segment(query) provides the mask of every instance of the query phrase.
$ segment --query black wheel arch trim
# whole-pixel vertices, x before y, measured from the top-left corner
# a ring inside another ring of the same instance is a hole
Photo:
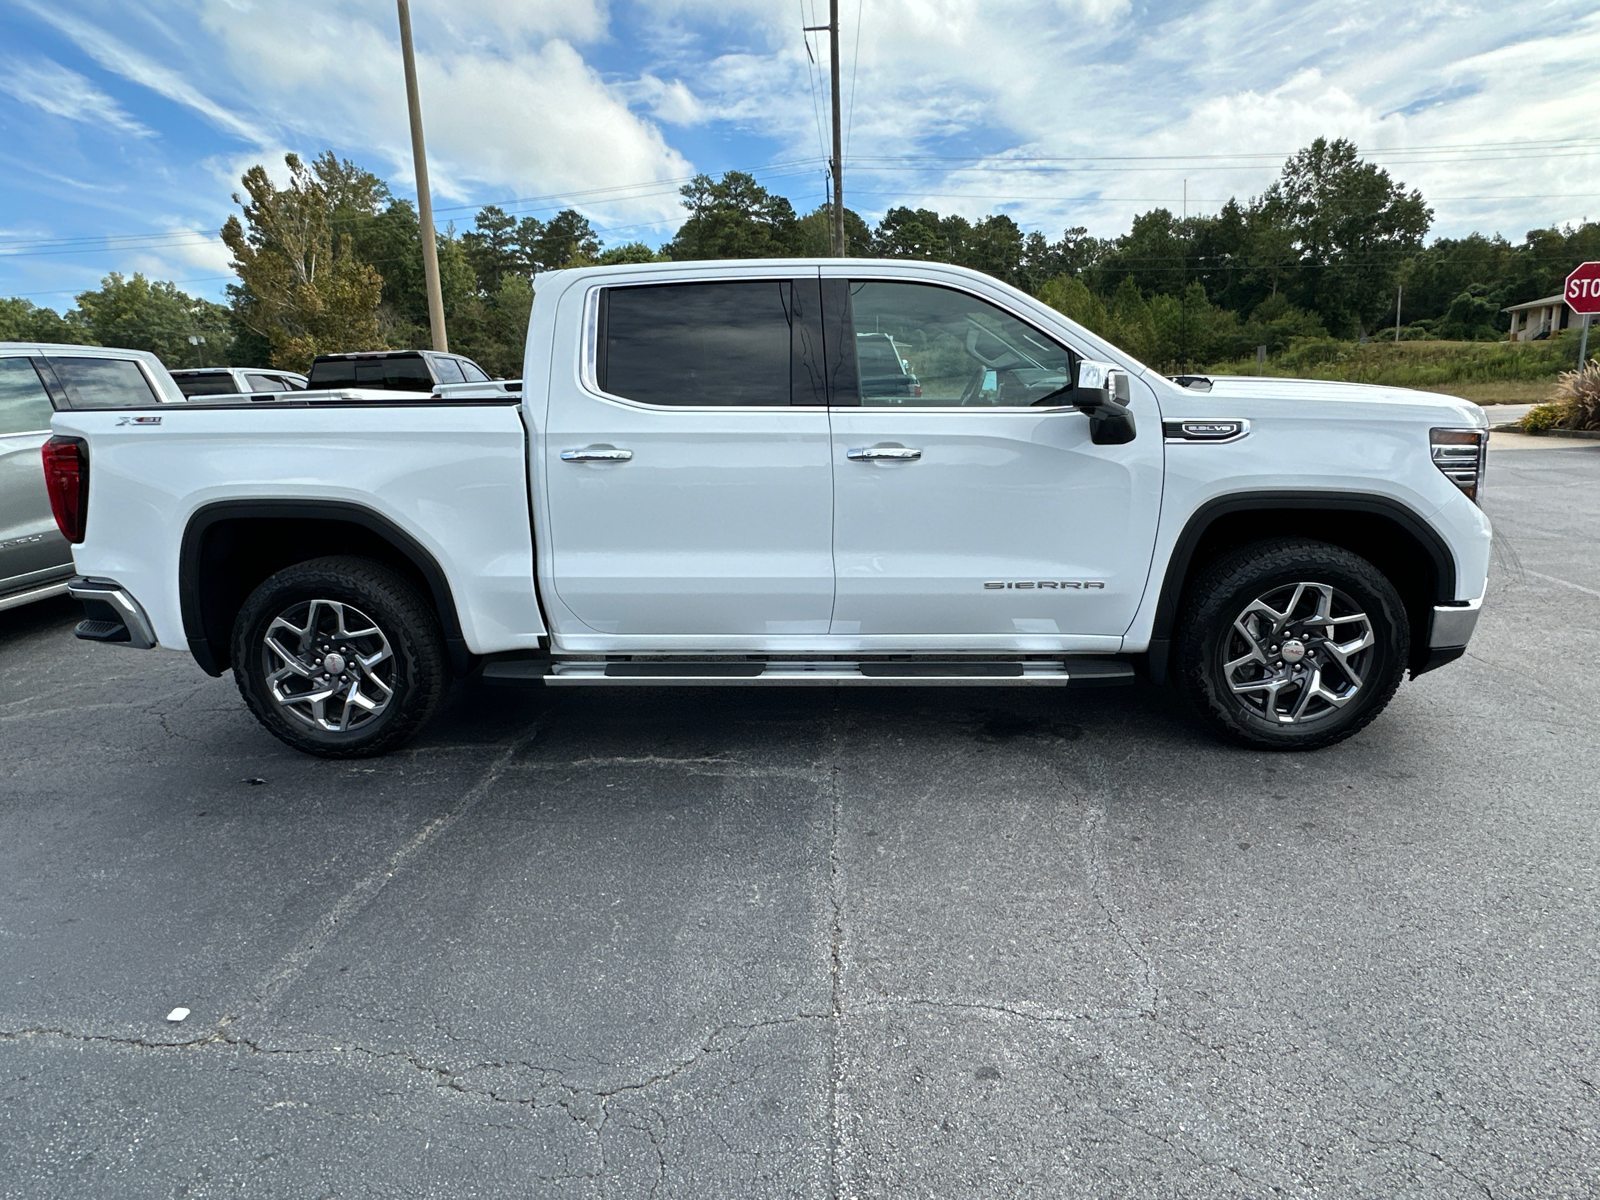
[[[205,535],[211,527],[226,520],[281,519],[335,520],[358,525],[389,542],[412,563],[425,580],[441,622],[453,669],[461,676],[471,670],[475,660],[465,642],[449,581],[432,554],[409,533],[376,511],[359,504],[336,500],[305,499],[301,500],[224,500],[202,506],[190,517],[181,542],[179,566],[179,598],[185,634],[192,655],[205,673],[217,677],[222,673],[205,629],[202,608],[200,562]]]
[[[1326,510],[1366,514],[1390,519],[1417,540],[1427,553],[1434,567],[1435,592],[1434,603],[1451,603],[1455,597],[1457,570],[1452,551],[1434,527],[1412,508],[1390,497],[1364,493],[1339,493],[1308,490],[1235,492],[1206,501],[1190,515],[1173,548],[1159,594],[1147,660],[1150,679],[1158,683],[1165,680],[1173,629],[1183,589],[1195,553],[1208,529],[1220,518],[1245,511]]]

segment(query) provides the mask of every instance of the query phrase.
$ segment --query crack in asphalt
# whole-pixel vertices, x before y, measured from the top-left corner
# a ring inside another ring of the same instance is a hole
[[[490,790],[519,752],[539,735],[542,726],[536,722],[526,734],[510,742],[485,770],[481,778],[448,811],[428,822],[415,836],[390,855],[380,867],[356,883],[302,935],[301,944],[281,958],[275,970],[258,982],[254,990],[255,1002],[238,1013],[223,1015],[216,1027],[217,1033],[247,1016],[265,1014],[301,976],[329,944],[342,922],[362,912],[417,854],[449,830]]]

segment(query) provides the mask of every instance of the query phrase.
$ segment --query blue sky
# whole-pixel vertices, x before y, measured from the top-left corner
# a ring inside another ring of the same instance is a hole
[[[1210,0],[1166,4],[1111,0],[840,0],[847,143],[845,201],[872,220],[896,202],[979,216],[1001,211],[1054,237],[1073,224],[1105,237],[1125,231],[1132,214],[1160,205],[1199,213],[1264,189],[1289,153],[1319,135],[1349,137],[1434,205],[1436,236],[1479,230],[1519,238],[1527,229],[1600,214],[1600,3],[1566,0],[1292,3]],[[286,149],[310,157],[328,147],[387,177],[401,195],[413,188],[394,5],[386,0],[0,0],[0,291],[63,309],[110,270],[139,271],[220,298],[229,258],[216,236],[244,168],[261,161],[280,176]],[[827,77],[810,59],[800,25],[826,22],[826,0],[416,0],[412,3],[437,216],[465,228],[484,202],[542,216],[568,205],[585,212],[607,243],[665,240],[681,218],[676,189],[692,173],[747,169],[806,211],[822,202]],[[826,36],[811,35],[811,55],[827,66]]]

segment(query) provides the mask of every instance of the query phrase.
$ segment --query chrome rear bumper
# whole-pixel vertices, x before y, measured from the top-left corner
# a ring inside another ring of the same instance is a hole
[[[120,643],[143,649],[154,648],[156,639],[148,617],[140,605],[122,586],[111,580],[77,577],[70,581],[66,589],[70,595],[84,604],[87,618],[76,627],[75,634],[80,639]]]

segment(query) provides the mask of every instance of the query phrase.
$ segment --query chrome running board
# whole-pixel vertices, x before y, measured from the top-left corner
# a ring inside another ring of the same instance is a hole
[[[508,684],[541,682],[548,686],[1006,686],[1101,686],[1133,683],[1132,665],[1119,660],[1088,657],[1032,661],[633,661],[625,662],[537,660],[504,660],[485,664],[483,675],[486,682]]]

